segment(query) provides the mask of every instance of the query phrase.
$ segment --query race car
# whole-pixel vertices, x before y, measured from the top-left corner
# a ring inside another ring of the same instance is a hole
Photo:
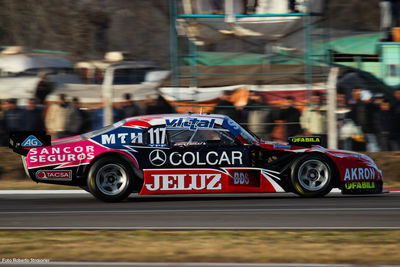
[[[49,137],[41,133],[16,133],[10,136],[10,144],[14,151],[23,155],[23,163],[26,171],[33,181],[47,183],[80,186],[99,199],[108,202],[118,202],[124,200],[132,193],[143,195],[190,194],[251,193],[292,192],[304,197],[321,197],[329,193],[332,188],[338,188],[344,193],[364,194],[381,193],[383,185],[382,174],[372,159],[363,154],[347,151],[327,149],[312,143],[320,141],[318,137],[294,137],[287,143],[266,141],[258,138],[227,116],[214,114],[167,114],[138,116],[122,120],[102,129],[67,138],[50,141]]]

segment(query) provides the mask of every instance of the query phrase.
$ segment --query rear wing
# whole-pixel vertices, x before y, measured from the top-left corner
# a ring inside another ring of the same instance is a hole
[[[10,133],[9,138],[9,147],[13,149],[13,151],[21,155],[26,156],[31,148],[38,147],[46,146],[50,146],[51,144],[51,136],[42,131],[38,131],[32,132],[14,132]]]

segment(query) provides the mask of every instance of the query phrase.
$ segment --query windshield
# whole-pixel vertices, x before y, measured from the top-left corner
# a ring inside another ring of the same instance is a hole
[[[81,135],[81,136],[83,140],[86,140],[95,136],[100,135],[115,129],[119,127],[120,127],[125,124],[126,120],[121,120],[123,121],[119,121],[113,124],[100,129],[89,132]]]
[[[249,129],[248,128],[248,127],[243,125],[243,127],[241,124],[241,126],[243,129],[245,131],[250,135],[256,140],[259,140],[262,139],[253,132]]]
[[[257,141],[257,137],[253,136],[251,133],[246,130],[236,122],[233,120],[227,117],[224,119],[223,126],[224,126],[230,130],[236,137],[239,135],[245,139],[247,143],[253,143]]]

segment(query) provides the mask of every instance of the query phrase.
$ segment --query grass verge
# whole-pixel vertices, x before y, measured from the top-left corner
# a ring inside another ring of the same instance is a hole
[[[126,231],[95,230],[97,231],[0,231],[0,258],[25,258],[48,259],[52,261],[108,261],[151,262],[238,262],[261,263],[337,263],[360,264],[398,264],[400,260],[398,250],[400,242],[400,231],[253,231],[146,231],[142,230]]]

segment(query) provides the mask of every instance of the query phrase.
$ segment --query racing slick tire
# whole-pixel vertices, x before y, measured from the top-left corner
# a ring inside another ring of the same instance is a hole
[[[124,160],[112,157],[107,157],[98,160],[90,168],[87,179],[87,186],[91,194],[102,201],[109,202],[119,202],[127,198],[132,192],[134,184],[134,174],[132,170]]]
[[[322,155],[316,154],[311,154],[309,155],[304,155],[300,157],[292,164],[291,173],[291,183],[295,193],[301,196],[306,197],[321,197],[329,193],[332,189],[334,182],[334,175],[335,169],[333,165],[329,159]]]

